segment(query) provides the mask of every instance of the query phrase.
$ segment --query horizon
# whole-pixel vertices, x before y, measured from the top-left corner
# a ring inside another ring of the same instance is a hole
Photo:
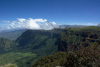
[[[100,8],[99,10],[100,6],[100,0],[10,0],[8,1],[4,0],[0,0],[0,29],[2,30],[7,29],[20,28],[18,27],[33,29],[46,29],[44,28],[48,27],[48,29],[52,29],[52,27],[45,22],[50,22],[51,24],[58,25],[80,25],[95,26],[99,24],[100,22]]]

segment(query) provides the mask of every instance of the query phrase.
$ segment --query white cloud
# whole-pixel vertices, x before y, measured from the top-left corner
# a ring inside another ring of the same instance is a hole
[[[42,19],[40,18],[40,19],[32,19],[32,18],[28,18],[29,19],[19,18],[17,19],[17,21],[13,21],[11,22],[9,29],[14,28],[15,29],[15,28],[26,28],[26,29],[44,29],[44,30],[49,30],[55,28],[52,25],[56,26],[56,23],[54,22],[49,23],[47,22],[47,19]],[[51,25],[51,24],[53,24]]]
[[[31,18],[25,22],[27,23],[25,24],[26,28],[31,29],[39,29],[40,27],[38,23],[37,22],[41,20],[37,19],[39,20],[31,19]]]
[[[26,20],[23,18],[18,18],[19,23],[20,22],[24,22]]]
[[[56,24],[53,20],[52,25],[56,25]]]
[[[32,19],[35,20],[37,22],[47,22],[47,20],[45,19]]]

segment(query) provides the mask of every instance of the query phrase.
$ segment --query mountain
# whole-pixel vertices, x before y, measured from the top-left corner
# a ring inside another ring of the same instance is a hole
[[[81,60],[81,58],[83,59],[84,57],[88,59],[82,60],[81,63],[84,61],[85,64],[87,61],[90,57],[90,60],[88,61],[92,60],[91,57],[92,52],[94,52],[93,56],[95,59],[93,60],[97,60],[94,54],[99,54],[98,51],[99,47],[98,45],[100,38],[100,28],[95,26],[89,26],[91,27],[74,28],[59,29],[49,30],[27,30],[15,40],[13,40],[13,41],[6,38],[1,38],[0,41],[0,65],[4,64],[3,65],[3,66],[10,63],[13,64],[17,65],[19,67],[31,67],[33,64],[33,67],[37,67],[37,65],[41,65],[42,63],[42,67],[49,67],[55,65],[59,65],[63,64],[67,66],[69,64],[70,64],[70,60],[71,60],[72,63],[74,63],[72,58],[77,59],[76,55],[77,56],[79,57],[78,60]],[[69,60],[68,59],[66,60],[66,55],[69,56]],[[70,57],[70,52],[74,52],[74,54],[73,55],[72,53]],[[87,52],[91,53],[89,55],[84,55],[84,54],[88,54]],[[61,51],[63,51],[60,53],[58,53],[57,52]],[[43,59],[41,61],[41,58],[45,58]],[[68,60],[69,62],[69,63],[66,61]],[[97,49],[97,50],[94,49],[98,48]],[[52,54],[56,54],[55,55],[53,55]],[[51,66],[48,66],[49,64]],[[87,50],[90,49],[89,51]],[[64,60],[64,64],[63,62]],[[47,66],[45,66],[46,64]],[[93,51],[94,50],[96,51]],[[63,52],[65,53],[62,53]],[[69,66],[70,67],[70,65]]]
[[[96,67],[94,66],[99,67],[100,65],[100,60],[97,59],[100,59],[100,27],[92,26],[89,27],[81,28],[70,28],[63,32],[60,40],[60,46],[59,44],[60,50],[60,51],[64,51],[63,52],[59,52],[52,55],[50,55],[46,57],[40,59],[36,61],[33,65],[33,67]]]
[[[22,35],[22,33],[23,33],[28,29],[15,29],[11,30],[8,30],[0,31],[0,38],[3,38],[1,37],[6,38],[12,40],[16,40],[18,37]],[[63,29],[61,28],[65,29],[66,28],[71,28],[75,27],[76,28],[86,27],[88,26],[80,25],[59,25],[59,28]]]
[[[15,47],[17,47],[19,51],[23,51],[28,52],[30,51],[34,53],[43,54],[49,54],[54,53],[58,51],[58,43],[59,45],[58,40],[60,34],[56,32],[53,30],[49,31],[51,30],[28,30],[22,34],[15,42],[19,44]]]
[[[22,33],[26,31],[26,29],[20,29],[22,30],[18,29],[13,29],[15,30],[8,30],[0,31],[0,38],[3,38],[1,37],[6,38],[12,40],[16,40]]]
[[[37,60],[41,58],[55,53],[58,52],[59,39],[60,35],[58,32],[58,30],[28,30],[26,31],[14,41],[9,40],[9,39],[4,38],[2,39],[0,40],[2,43],[1,42],[0,47],[2,47],[1,53],[4,52],[1,56],[0,54],[1,57],[4,56],[2,60],[2,57],[1,60],[3,61],[0,61],[1,66],[3,64],[4,66],[5,62],[5,60],[8,65],[10,63],[18,65],[18,67],[28,67],[32,66],[33,63]],[[10,46],[7,48],[3,48],[2,45],[4,46],[4,43],[6,43],[5,47],[6,45]],[[10,61],[6,61],[4,58],[6,58],[4,57],[9,58]],[[35,57],[33,56],[35,53]],[[16,54],[16,58],[14,57]],[[10,41],[10,43],[8,42]],[[25,58],[24,56],[25,54]],[[4,42],[3,40],[4,39]]]
[[[59,28],[64,28],[62,29],[69,28],[77,28],[88,27],[85,25],[59,25]]]

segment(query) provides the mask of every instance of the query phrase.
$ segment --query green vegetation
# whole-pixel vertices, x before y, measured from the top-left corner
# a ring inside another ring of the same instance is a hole
[[[94,44],[96,41],[97,43],[100,38],[100,28],[99,27],[91,26],[92,27],[78,28],[68,28],[67,31],[63,32],[62,35],[60,39],[60,43],[61,43],[59,47],[60,47],[60,50],[67,51],[72,51],[77,50],[82,48],[82,46],[85,47],[89,46],[90,44]]]
[[[59,52],[55,54],[41,59],[34,64],[33,67],[55,67],[61,65],[65,64],[64,63],[62,63],[66,61],[66,56],[68,55],[64,52]]]
[[[37,56],[36,54],[30,52],[29,53],[21,53],[21,52],[16,52],[15,54],[14,52],[6,53],[5,54],[2,54],[0,55],[0,65],[5,65],[5,64],[9,64],[10,62],[11,64],[17,64],[18,65],[18,67],[23,67],[24,66],[24,67],[27,67],[30,66],[31,67],[32,63]],[[28,64],[27,63],[28,63]],[[27,64],[27,65],[26,65]]]
[[[4,38],[0,38],[0,53],[4,53],[11,50],[14,45],[14,43],[8,39]]]
[[[60,40],[60,45],[58,45],[59,49],[59,51],[63,51],[67,53],[66,54],[61,52],[51,56],[49,56],[39,60],[35,63],[34,63],[33,67],[54,67],[58,66],[73,67],[96,67],[94,66],[99,67],[100,65],[100,60],[97,59],[100,59],[100,40],[99,42],[100,38],[100,29],[99,27],[91,26],[93,27],[77,28],[67,28],[66,30],[62,31],[61,36],[59,42]],[[56,59],[57,58],[59,59]]]
[[[26,31],[19,37],[14,41],[12,41],[8,39],[4,38],[0,38],[0,65],[13,64],[17,65],[19,67],[31,67],[33,63],[33,67],[38,67],[36,66],[45,67],[52,67],[62,65],[60,66],[76,67],[80,64],[81,65],[80,67],[88,66],[92,67],[99,64],[100,61],[96,59],[99,59],[99,50],[98,52],[100,45],[99,47],[100,41],[99,43],[100,37],[100,27],[92,26],[91,27],[77,28],[69,28],[63,29],[45,30],[28,30]],[[61,52],[58,51],[62,51],[63,52]],[[60,52],[59,53],[58,53],[56,52]],[[51,55],[54,54],[56,55]],[[75,66],[70,66],[73,65]],[[56,53],[58,54],[55,54]],[[41,59],[42,58],[44,59]],[[93,58],[95,59],[92,59]],[[93,62],[90,62],[91,61]]]
[[[52,54],[58,51],[58,45],[57,47],[58,43],[57,42],[59,37],[59,33],[58,35],[57,33],[52,31],[38,30],[29,30],[24,33],[23,34],[23,35],[19,37],[16,41],[16,43],[17,43],[19,44],[15,47],[18,47],[15,49],[21,52],[30,52],[30,51],[37,54],[42,56],[42,55],[46,56],[47,55]],[[52,36],[51,34],[52,32]]]
[[[12,41],[5,38],[1,38],[1,42],[0,47],[2,47],[1,53],[2,55],[1,60],[4,60],[0,62],[0,63],[4,65],[9,63],[16,64],[17,64],[18,67],[31,67],[34,62],[39,59],[45,56],[47,56],[51,54],[56,53],[58,51],[58,47],[56,41],[57,43],[58,34],[54,33],[54,31],[47,31],[41,30],[29,30],[27,31],[20,36],[16,41]],[[30,51],[33,55],[35,53],[37,55],[34,59],[34,57],[32,54],[31,57],[29,53]],[[7,47],[7,45],[9,46],[7,50],[7,48],[3,48],[2,45],[4,46],[4,42],[5,43],[7,44],[5,44]],[[20,55],[20,57],[22,58],[18,59]],[[52,32],[52,36],[51,33],[51,32]],[[24,56],[25,54],[25,58]],[[26,54],[27,53],[29,54]],[[6,57],[7,56],[9,57]]]
[[[85,47],[84,47],[81,49],[77,51],[69,52],[65,53],[67,52],[59,52],[53,55],[49,56],[46,57],[39,60],[33,64],[33,67],[54,67],[58,66],[71,67],[100,67],[100,59],[99,61],[100,57],[100,43],[94,43],[96,44],[91,44],[91,46]]]
[[[7,64],[3,66],[0,66],[1,67],[17,67],[17,65],[15,64]]]

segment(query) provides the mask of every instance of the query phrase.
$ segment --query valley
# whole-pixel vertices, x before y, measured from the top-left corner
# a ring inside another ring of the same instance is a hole
[[[66,66],[70,67],[70,65],[75,65],[77,66],[80,62],[81,64],[81,66],[89,66],[87,65],[93,66],[93,63],[89,64],[91,59],[92,60],[96,60],[92,62],[96,63],[95,64],[95,66],[97,62],[96,61],[97,59],[95,57],[97,55],[97,58],[99,58],[99,54],[100,34],[100,28],[97,26],[88,26],[90,27],[74,28],[57,29],[51,30],[27,30],[19,36],[16,40],[12,40],[5,38],[0,38],[0,65],[2,66],[8,64],[15,64],[19,67],[49,67],[62,66]],[[83,58],[87,58],[85,60],[79,61]],[[91,58],[91,54],[93,54],[93,56],[92,56],[94,59]],[[97,65],[99,64],[99,60],[98,60],[98,64]],[[95,54],[95,53],[98,53],[96,55]],[[76,63],[76,61],[77,61],[79,62]],[[89,61],[86,60],[90,59],[89,60]],[[63,64],[62,62],[63,60]],[[74,59],[71,59],[72,58]],[[75,63],[74,61],[75,60]]]

